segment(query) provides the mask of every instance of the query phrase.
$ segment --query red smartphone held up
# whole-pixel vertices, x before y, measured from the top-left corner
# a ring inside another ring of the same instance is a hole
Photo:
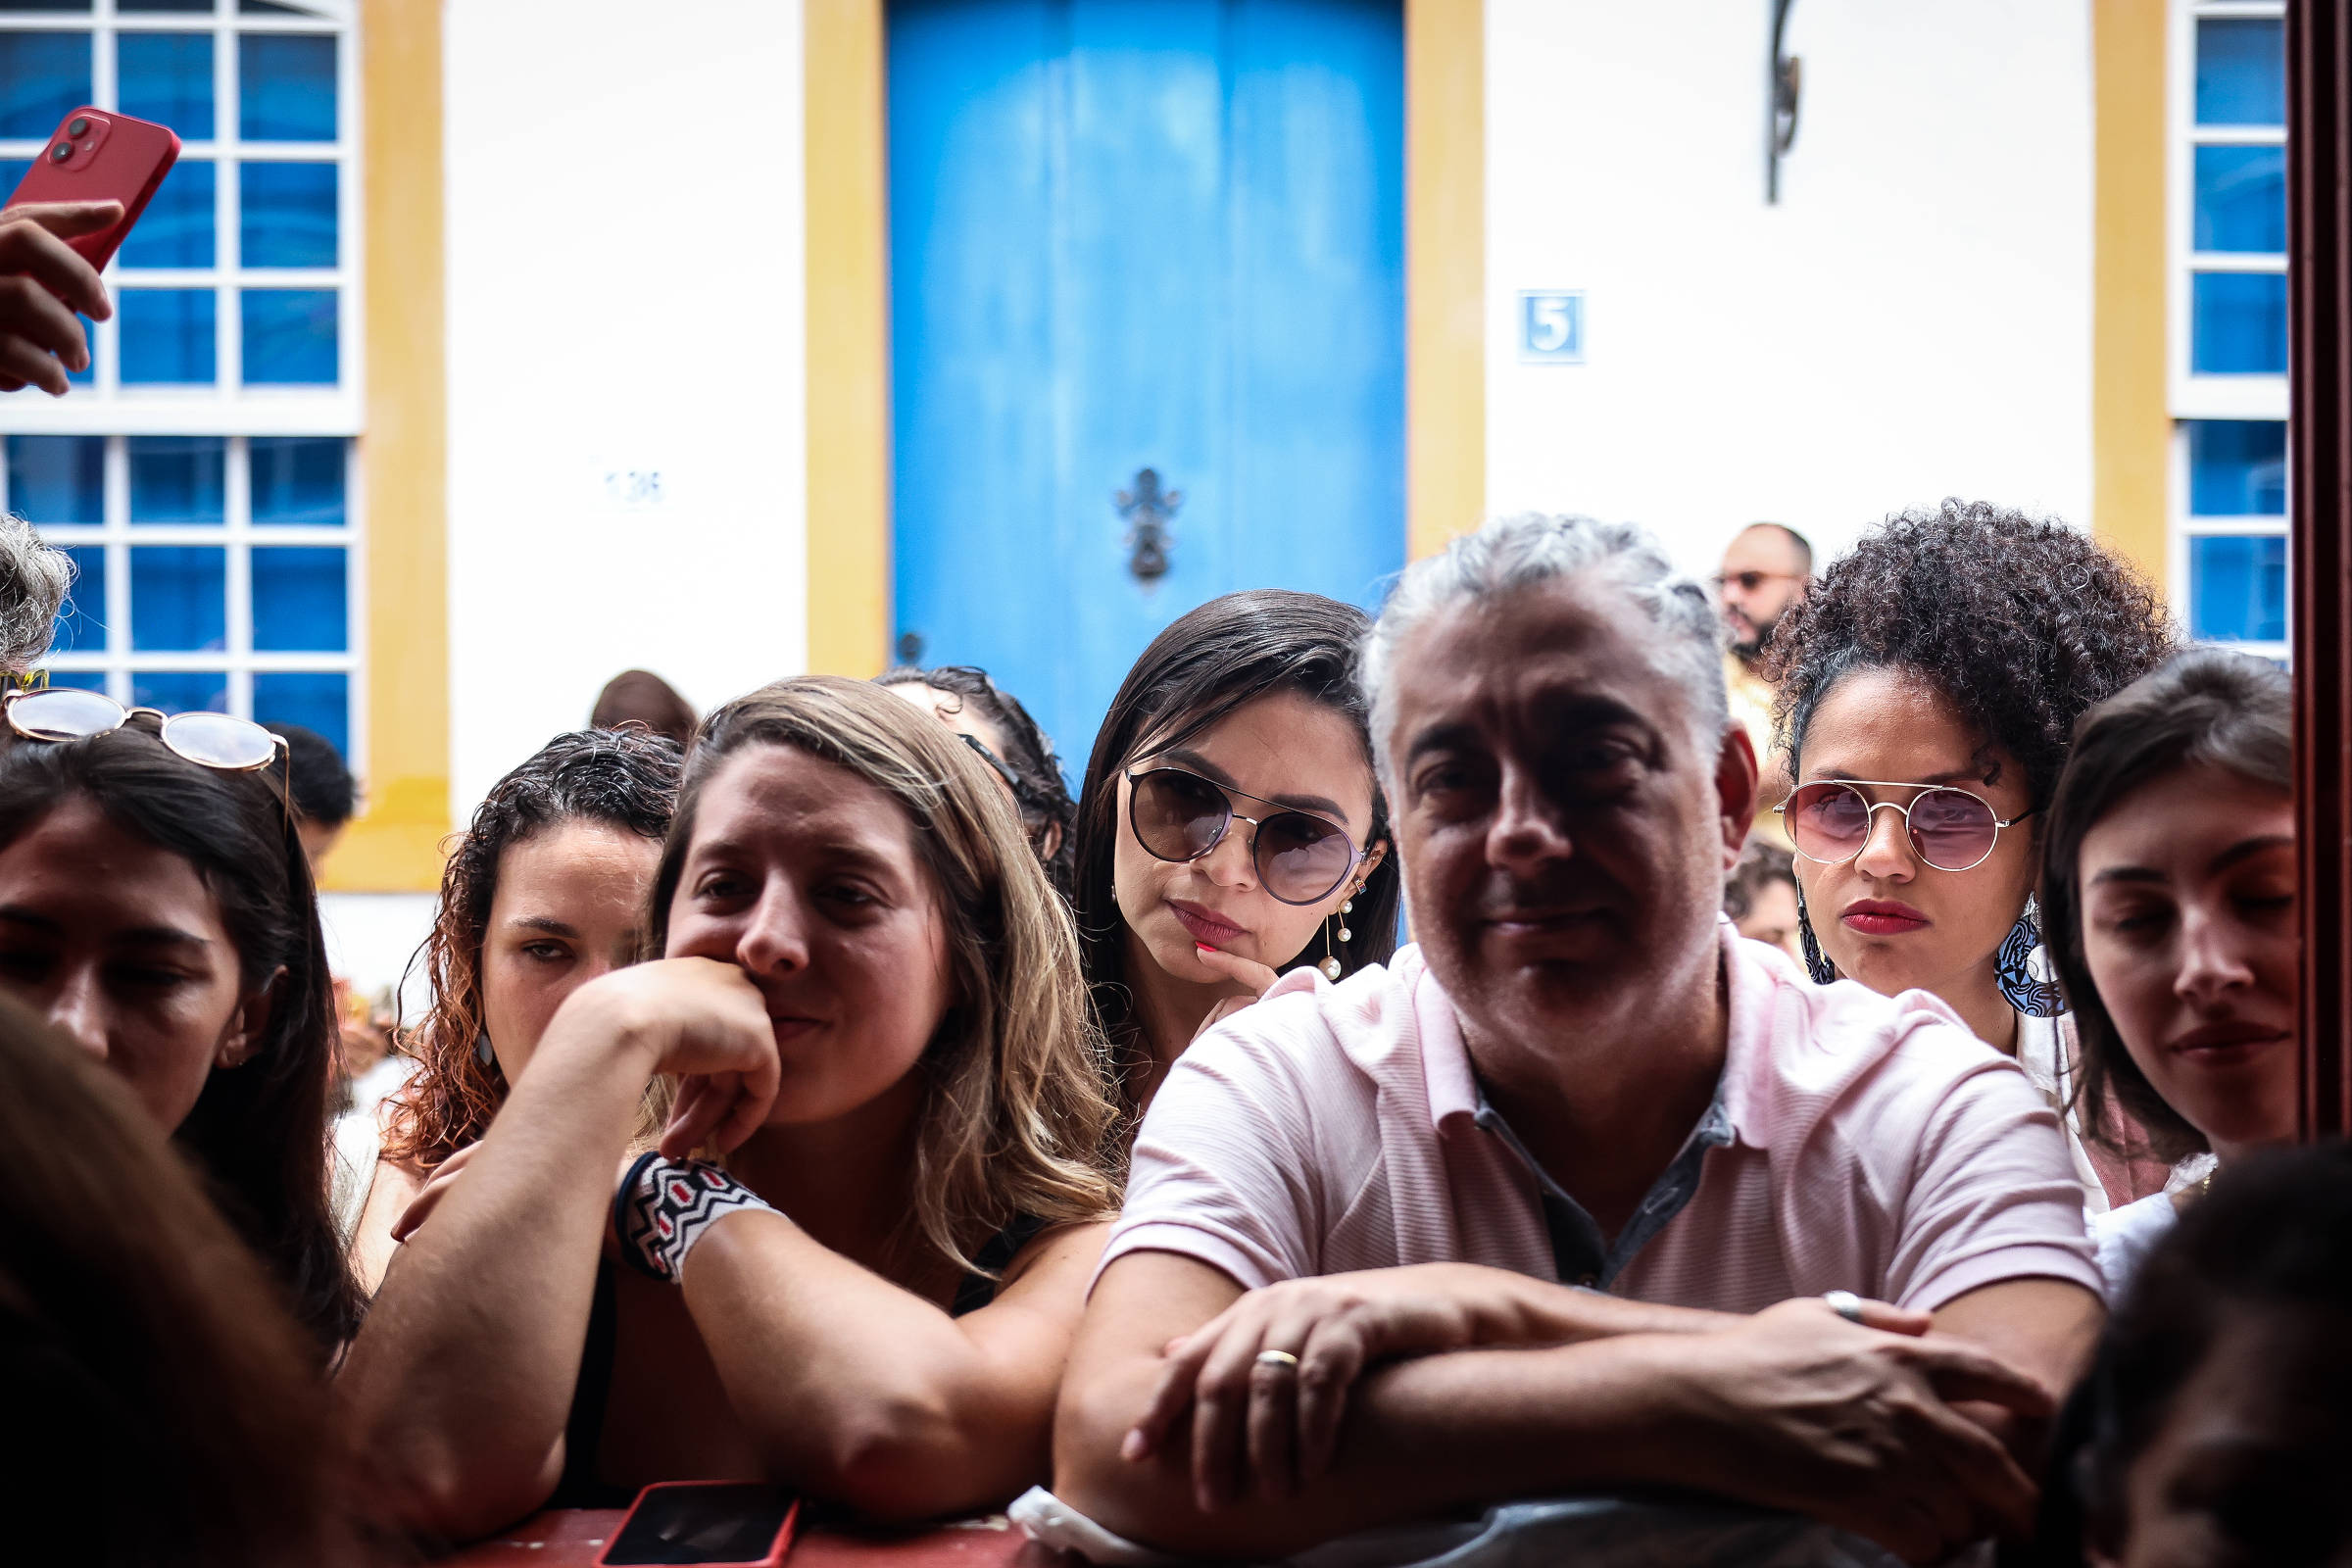
[[[624,1568],[628,1565],[700,1565],[704,1568],[779,1568],[792,1543],[801,1503],[797,1495],[784,1488],[750,1482],[681,1482],[650,1484],[641,1491],[620,1526],[596,1560],[600,1568]]]
[[[108,265],[179,155],[180,139],[167,126],[127,116],[84,107],[68,114],[8,201],[8,208],[32,203],[116,200],[123,205],[123,218],[105,229],[66,241],[101,271]]]

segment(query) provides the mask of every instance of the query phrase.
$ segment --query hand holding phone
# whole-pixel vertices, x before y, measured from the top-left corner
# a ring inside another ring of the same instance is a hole
[[[99,276],[177,159],[180,143],[167,126],[86,106],[66,116],[0,214],[0,390],[35,385],[56,396],[68,391],[67,371],[87,368],[90,351],[74,312],[101,320],[112,312]]]
[[[91,353],[76,313],[100,320],[112,316],[112,307],[96,268],[67,242],[99,233],[122,222],[122,204],[109,200],[26,204],[0,211],[0,391],[16,391],[31,384],[56,397],[69,390],[68,374],[88,369]]]

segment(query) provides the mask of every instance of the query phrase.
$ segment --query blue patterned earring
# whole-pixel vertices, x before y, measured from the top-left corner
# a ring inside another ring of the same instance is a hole
[[[1835,967],[1823,953],[1810,923],[1801,884],[1797,888],[1800,945],[1809,977],[1817,984],[1826,985],[1833,983],[1838,978]]]
[[[2014,1009],[2022,1015],[2039,1018],[2058,1017],[2067,1011],[2065,1000],[2057,986],[2034,975],[2030,965],[2031,954],[2043,943],[2037,920],[2037,903],[2030,894],[2023,911],[2001,945],[1996,957],[1996,977],[2002,993]]]

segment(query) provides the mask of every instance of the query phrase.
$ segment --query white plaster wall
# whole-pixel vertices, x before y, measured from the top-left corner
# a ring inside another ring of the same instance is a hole
[[[1686,566],[1711,571],[1730,533],[1759,517],[1791,523],[1831,554],[1889,510],[1956,494],[2026,506],[2086,525],[2090,483],[2091,86],[2087,0],[1794,0],[1787,45],[1803,60],[1801,121],[1776,208],[1764,204],[1763,137],[1769,0],[1489,0],[1489,505],[1494,512],[1537,507],[1642,520],[1662,533]],[[1549,287],[1586,290],[1588,363],[1529,366],[1518,361],[1517,292]]]
[[[332,973],[349,981],[363,994],[376,998],[400,989],[410,958],[430,931],[436,897],[422,893],[322,893],[319,898],[320,914]],[[419,1019],[429,1004],[429,991],[420,972],[401,994],[400,1016],[409,1023]]]
[[[601,684],[626,666],[653,668],[704,709],[806,663],[803,127],[798,0],[447,0],[445,41],[450,460],[453,819],[462,824],[488,786],[556,732],[583,725]],[[613,500],[606,473],[659,471],[659,505]]]

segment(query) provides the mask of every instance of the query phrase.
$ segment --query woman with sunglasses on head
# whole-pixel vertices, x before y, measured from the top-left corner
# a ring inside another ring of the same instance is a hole
[[[1317,595],[1257,589],[1217,598],[1175,620],[1143,653],[1114,697],[1094,747],[1079,804],[1075,909],[1097,1010],[1118,1061],[1125,1099],[1140,1110],[1194,1037],[1216,1018],[1261,995],[1284,970],[1310,964],[1334,983],[1395,954],[1400,886],[1389,847],[1386,808],[1374,775],[1366,710],[1352,679],[1355,646],[1369,624],[1362,611]]]
[[[1067,900],[1071,891],[1076,843],[1071,830],[1076,812],[1052,743],[1018,700],[999,687],[985,671],[973,666],[949,665],[926,669],[899,666],[876,678],[878,683],[937,717],[966,742],[1002,782],[1019,811],[1028,840],[1060,894]]]
[[[680,757],[667,738],[632,728],[561,734],[492,787],[445,862],[435,923],[418,954],[431,986],[430,1010],[405,1045],[417,1063],[416,1074],[388,1103],[381,1149],[353,1246],[354,1268],[371,1293],[391,1260],[405,1210],[436,1171],[455,1176],[524,1070],[559,1004],[583,983],[635,960],[644,902],[674,807]],[[647,1106],[646,1136],[656,1134],[667,1103],[657,1097]]]
[[[651,939],[665,956],[583,984],[558,1010],[467,1168],[406,1244],[341,1374],[346,1406],[393,1509],[413,1528],[451,1539],[479,1535],[546,1504],[614,1507],[654,1480],[764,1477],[871,1515],[913,1519],[1003,1503],[1048,1475],[1050,1425],[1062,1365],[1118,1191],[1108,1154],[1113,1117],[1067,918],[993,774],[935,719],[868,682],[812,676],[779,682],[717,710],[699,730],[650,896]],[[677,1108],[655,1155],[627,1148],[647,1084],[680,1079]]]
[[[2289,680],[2271,662],[2215,648],[2186,653],[2093,710],[2082,721],[2049,809],[2041,886],[2051,959],[2077,1024],[2082,1059],[2081,1099],[2087,1133],[2113,1150],[2179,1162],[2173,1189],[2097,1215],[2091,1227],[2112,1297],[2124,1291],[2140,1259],[2211,1180],[2214,1161],[2227,1165],[2257,1147],[2294,1142],[2298,1132],[2298,924]]]
[[[1802,948],[1814,980],[1853,979],[1885,995],[1919,989],[1938,997],[1982,1039],[2020,1063],[2057,1108],[2075,1102],[2076,1057],[2059,992],[2029,961],[2041,940],[2033,899],[2042,819],[2080,714],[2158,664],[2173,648],[2170,620],[2152,589],[2081,531],[1981,503],[1945,502],[1938,511],[1896,514],[1831,565],[1784,623],[1768,651],[1768,675],[1780,687],[1779,733],[1795,786],[1782,809],[1795,852]],[[2107,1181],[2069,1121],[2078,1171],[2093,1213],[2109,1206]]]
[[[264,1260],[324,1360],[355,1329],[361,1307],[328,1204],[327,1115],[337,1038],[331,984],[307,858],[283,785],[282,742],[258,726],[220,713],[128,713],[100,694],[63,688],[8,697],[4,722],[12,743],[0,757],[0,988],[122,1077],[140,1105],[205,1174],[227,1219]]]

